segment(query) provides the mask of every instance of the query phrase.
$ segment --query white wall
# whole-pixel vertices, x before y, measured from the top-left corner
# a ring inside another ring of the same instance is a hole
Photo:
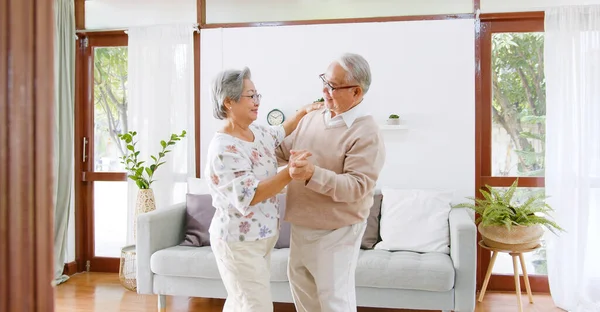
[[[206,23],[255,22],[300,20],[371,17],[446,14],[473,13],[473,0],[368,0],[274,0],[206,0]]]
[[[91,1],[85,1],[85,25],[86,29],[115,29],[139,26],[143,26],[176,23],[196,23],[197,19],[196,10],[196,0],[95,0]]]
[[[289,116],[299,107],[321,97],[321,83],[318,76],[337,55],[347,51],[360,53],[370,62],[373,76],[372,86],[363,105],[368,105],[374,117],[383,124],[390,113],[399,114],[410,130],[384,131],[387,154],[387,160],[379,181],[379,187],[424,188],[435,188],[455,190],[457,199],[462,200],[464,196],[472,196],[474,192],[475,119],[474,114],[474,41],[473,20],[433,21],[350,24],[202,30],[201,95],[201,153],[206,156],[207,147],[214,133],[221,125],[212,116],[212,105],[209,97],[210,83],[217,72],[224,68],[240,68],[248,65],[252,71],[254,82],[263,98],[258,122],[266,124],[266,115],[272,108],[278,108]],[[202,157],[202,170],[206,164]]]
[[[600,0],[481,0],[480,4],[481,12],[484,13],[511,12],[541,11],[543,11],[548,8],[556,6],[579,5],[600,4]]]

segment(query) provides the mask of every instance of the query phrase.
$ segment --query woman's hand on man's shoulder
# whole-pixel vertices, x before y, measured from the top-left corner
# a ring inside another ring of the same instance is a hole
[[[304,106],[298,111],[307,114],[315,110],[319,110],[320,109],[324,106],[324,102],[315,102],[311,103]]]

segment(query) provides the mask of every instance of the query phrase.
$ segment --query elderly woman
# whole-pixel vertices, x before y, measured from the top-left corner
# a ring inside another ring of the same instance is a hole
[[[227,70],[219,73],[213,83],[212,96],[215,118],[225,120],[223,128],[215,134],[209,146],[205,173],[216,210],[209,229],[211,245],[216,257],[219,271],[228,294],[223,311],[273,311],[270,288],[270,256],[279,234],[279,219],[277,194],[292,180],[287,167],[279,172],[275,151],[284,138],[292,132],[306,113],[321,107],[320,103],[307,104],[281,126],[268,127],[252,123],[257,119],[261,96],[257,91],[251,79],[250,69],[246,68],[242,70]],[[300,151],[299,159],[311,156],[308,152]]]

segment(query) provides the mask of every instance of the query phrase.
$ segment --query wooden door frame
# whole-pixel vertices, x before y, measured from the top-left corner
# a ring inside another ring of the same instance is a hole
[[[95,257],[94,224],[94,202],[93,181],[126,181],[126,173],[114,172],[93,172],[93,161],[94,147],[92,141],[88,139],[86,153],[89,159],[83,163],[84,151],[84,137],[92,137],[94,133],[94,104],[93,75],[94,71],[93,56],[93,46],[127,46],[128,36],[122,31],[110,31],[108,32],[82,32],[78,34],[78,49],[76,55],[76,82],[75,133],[75,217],[76,257],[77,271],[118,272],[119,268],[119,258],[105,257]]]
[[[509,187],[517,177],[500,177],[492,176],[491,164],[492,142],[492,105],[492,68],[491,64],[492,52],[492,34],[506,32],[544,32],[544,12],[527,12],[525,13],[487,14],[481,15],[481,26],[476,46],[478,75],[476,75],[476,187],[476,196],[481,197],[479,190],[486,185],[497,187]],[[492,274],[487,289],[499,291],[515,291],[514,275]],[[481,289],[491,257],[491,251],[477,246],[478,263],[477,272],[477,288]],[[532,291],[549,293],[548,276],[528,275]],[[544,187],[544,177],[519,177],[519,187]],[[521,277],[521,289],[525,289],[523,280]],[[482,239],[479,232],[478,240]]]
[[[54,290],[51,284],[54,276],[54,212],[53,193],[54,177],[53,170],[55,110],[54,61],[54,19],[53,2],[32,0],[0,0],[0,277],[0,311],[54,311]]]

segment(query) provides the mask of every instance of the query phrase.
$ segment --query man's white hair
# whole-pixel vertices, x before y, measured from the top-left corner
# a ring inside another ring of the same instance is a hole
[[[352,53],[345,53],[336,59],[336,61],[346,72],[346,83],[350,83],[354,81],[362,88],[364,95],[368,92],[371,82],[371,73],[369,64],[364,57],[360,55]]]

